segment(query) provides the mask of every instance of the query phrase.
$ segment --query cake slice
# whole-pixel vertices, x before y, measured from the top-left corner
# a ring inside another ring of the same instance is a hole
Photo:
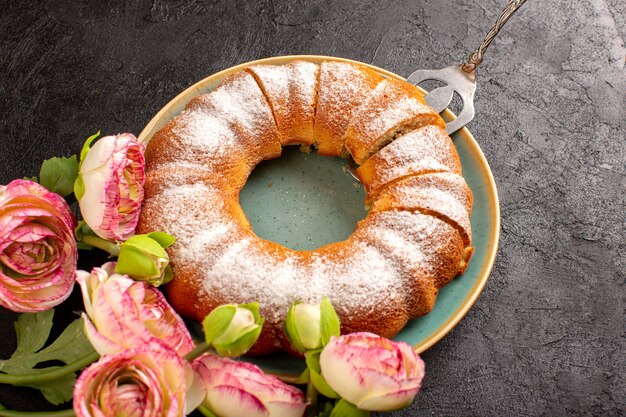
[[[473,201],[472,192],[461,175],[446,172],[441,173],[432,173],[405,178],[393,183],[382,192],[371,208],[372,212],[395,210],[417,211],[432,215],[453,225],[460,233],[465,246],[471,246],[472,233],[470,219]]]
[[[404,327],[409,316],[406,304],[407,292],[411,288],[407,276],[403,275],[398,267],[377,247],[353,236],[344,241],[333,243],[310,252],[308,275],[311,282],[311,290],[306,291],[329,297],[340,318],[342,334],[360,331],[376,333],[384,337],[392,337]]]
[[[199,96],[191,100],[186,109],[197,112],[200,119],[204,115],[229,127],[236,136],[236,140],[244,146],[248,159],[253,166],[262,160],[275,158],[281,155],[281,146],[280,137],[271,108],[260,87],[252,75],[247,72],[243,71],[226,78],[212,93]],[[212,133],[207,131],[207,135]]]
[[[371,92],[382,79],[380,75],[371,69],[350,63],[328,61],[320,64],[319,73],[318,95],[315,119],[314,132],[319,155],[329,156],[346,156],[344,145],[344,136],[349,123],[355,111],[367,98]]]
[[[429,125],[413,131],[398,138],[372,156],[356,170],[356,174],[367,191],[366,203],[369,204],[375,200],[381,190],[390,183],[404,177],[432,172],[450,172],[461,175],[461,164],[457,152],[451,139],[440,126]]]
[[[154,135],[146,149],[146,184],[148,188],[157,185],[167,184],[171,179],[162,177],[166,171],[172,176],[172,181],[183,184],[187,181],[206,181],[217,185],[230,193],[236,193],[245,182],[256,162],[257,157],[252,158],[248,155],[246,143],[234,128],[233,124],[221,117],[208,114],[201,108],[187,108]]]
[[[304,61],[293,61],[288,64],[279,66],[271,65],[256,65],[245,69],[253,75],[264,93],[272,109],[281,138],[281,145],[298,144],[310,145],[314,144],[314,124],[317,93],[318,65]]]
[[[401,211],[373,212],[358,225],[355,238],[365,241],[377,248],[406,276],[410,277],[407,287],[408,291],[406,300],[412,317],[425,315],[433,308],[438,291],[442,287],[463,270],[463,243],[458,231],[447,223],[435,217],[417,212]]]
[[[396,138],[417,128],[427,125],[434,125],[445,129],[445,123],[439,115],[425,103],[423,95],[419,89],[411,84],[393,79],[384,79],[372,92],[368,98],[353,115],[345,134],[345,146],[350,152],[353,158],[359,165],[363,163],[380,149]]]

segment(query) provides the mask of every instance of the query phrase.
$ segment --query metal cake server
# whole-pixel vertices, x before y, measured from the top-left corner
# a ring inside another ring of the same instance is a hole
[[[434,80],[447,84],[427,92],[425,97],[426,103],[439,113],[443,112],[450,104],[455,92],[461,97],[463,107],[455,120],[446,123],[446,132],[450,135],[464,127],[473,119],[475,114],[474,103],[474,95],[476,88],[476,68],[482,63],[484,52],[512,15],[524,4],[527,0],[510,0],[500,14],[494,25],[478,48],[471,53],[465,63],[436,70],[416,70],[406,80],[415,85],[428,80]],[[358,180],[356,173],[357,165],[352,158],[348,158],[347,170],[354,178]]]
[[[475,113],[474,104],[474,95],[476,88],[476,68],[483,62],[483,54],[498,33],[513,14],[524,4],[527,0],[510,0],[483,41],[477,49],[470,53],[468,60],[464,63],[436,70],[416,70],[406,80],[415,85],[428,80],[436,80],[446,84],[427,93],[425,100],[435,111],[442,112],[450,105],[455,91],[460,96],[463,106],[456,119],[446,124],[446,131],[450,135],[467,125],[473,118]]]

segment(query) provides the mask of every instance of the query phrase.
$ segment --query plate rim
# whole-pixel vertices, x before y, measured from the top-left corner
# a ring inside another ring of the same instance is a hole
[[[488,249],[482,269],[478,273],[478,277],[471,290],[470,294],[442,325],[425,340],[413,345],[413,349],[419,354],[425,351],[440,341],[465,317],[482,292],[493,268],[499,244],[500,232],[500,209],[498,193],[494,177],[488,162],[477,141],[468,129],[464,127],[457,132],[470,144],[469,150],[478,161],[489,186],[487,193],[494,211],[490,219],[494,226],[488,238]],[[323,55],[285,55],[263,58],[243,63],[224,69],[204,78],[182,91],[172,99],[153,116],[138,136],[140,142],[147,144],[155,133],[173,117],[176,109],[187,104],[190,100],[200,94],[200,90],[204,89],[209,84],[224,78],[249,66],[258,64],[281,65],[294,60],[304,60],[315,63],[330,61],[353,63],[365,66],[379,73],[384,76],[406,81],[404,77],[374,65],[350,59]],[[456,116],[447,108],[443,113],[446,119],[452,120]]]

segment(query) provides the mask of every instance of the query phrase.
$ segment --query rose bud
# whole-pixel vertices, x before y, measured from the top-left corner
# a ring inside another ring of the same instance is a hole
[[[191,364],[203,382],[207,394],[202,405],[215,415],[221,417],[266,417],[270,416],[291,417],[301,417],[305,411],[306,405],[303,393],[298,389],[284,383],[276,377],[264,374],[261,369],[250,363],[240,362],[210,354],[204,354]]]
[[[84,314],[86,333],[95,350],[102,355],[116,353],[122,350],[146,346],[156,349],[164,345],[175,350],[178,354],[183,355],[194,349],[194,343],[182,320],[167,302],[159,290],[144,282],[138,282],[125,275],[115,274],[115,262],[110,262],[99,268],[94,268],[90,274],[84,271],[77,271],[77,280],[81,288],[86,314]]]
[[[132,416],[171,417],[187,415],[200,404],[204,396],[201,380],[196,377],[191,366],[173,351],[163,347],[157,351],[146,348],[126,350],[114,355],[106,355],[83,371],[77,381],[74,389],[73,404],[74,411],[77,417],[109,416]]]
[[[117,261],[116,272],[120,274],[126,274],[137,280],[145,281],[155,286],[168,283],[172,278],[172,271],[169,265],[169,259],[168,255],[164,249],[174,243],[174,238],[166,233],[158,232],[145,235],[134,235],[120,245],[120,250]]]
[[[395,410],[408,406],[413,400],[420,388],[425,371],[424,363],[408,344],[401,342],[395,342],[370,333],[354,333],[332,338],[321,354],[320,361],[321,373],[330,387],[346,400],[362,410],[375,411],[388,411]]]
[[[295,349],[301,353],[311,350],[320,349],[330,341],[331,336],[339,336],[340,332],[340,326],[339,319],[335,311],[327,297],[324,297],[322,302],[316,305],[304,303],[294,303],[288,311],[285,323],[285,334]]]
[[[237,305],[233,304],[223,305],[213,310],[203,321],[203,327],[205,334],[206,342],[215,349],[219,355],[224,356],[236,357],[245,354],[257,340],[261,332],[264,319],[258,314],[258,303],[253,303]]]
[[[14,180],[6,186],[0,186],[0,305],[16,312],[34,312],[46,310],[63,302],[70,294],[73,288],[78,253],[73,231],[77,223],[68,205],[62,197],[29,180]]]
[[[81,161],[79,167],[79,175],[75,183],[74,191],[79,203],[82,216],[90,228],[101,238],[113,241],[123,241],[133,235],[138,222],[142,202],[144,197],[145,163],[143,153],[145,148],[132,134],[126,133],[121,135],[103,137],[90,148],[91,141],[97,136],[90,137],[85,144],[81,153]]]

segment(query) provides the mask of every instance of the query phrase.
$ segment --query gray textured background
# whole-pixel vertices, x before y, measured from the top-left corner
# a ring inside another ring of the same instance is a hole
[[[619,0],[529,1],[493,44],[479,73],[476,120],[469,126],[489,159],[499,189],[502,213],[502,234],[497,262],[485,290],[466,318],[442,341],[423,355],[428,371],[423,390],[411,408],[393,415],[499,416],[508,415],[623,415],[626,409],[624,250],[625,81],[624,64],[625,3]],[[239,63],[268,56],[305,53],[339,56],[369,62],[405,76],[416,68],[438,68],[459,62],[477,45],[505,2],[501,0],[417,1],[257,1],[115,2],[9,1],[0,2],[0,185],[17,177],[36,174],[42,160],[52,156],[75,154],[88,133],[130,131],[138,134],[150,118],[178,92],[207,75]],[[31,393],[0,386],[0,402],[15,408],[35,409],[38,402],[29,400]],[[0,331],[5,334],[0,351],[4,357],[13,349],[11,314],[0,311]]]

